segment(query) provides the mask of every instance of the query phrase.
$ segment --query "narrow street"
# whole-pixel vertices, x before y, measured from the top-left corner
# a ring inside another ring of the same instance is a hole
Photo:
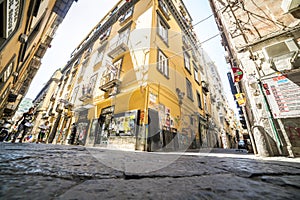
[[[212,151],[204,150],[200,152],[174,153],[169,152],[153,153],[111,150],[96,148],[87,148],[79,146],[71,146],[25,143],[21,144],[1,143],[0,163],[1,161],[0,174],[0,199],[7,199],[263,199],[300,199],[300,158],[284,158],[276,157],[263,159],[255,156],[234,150],[213,149]]]

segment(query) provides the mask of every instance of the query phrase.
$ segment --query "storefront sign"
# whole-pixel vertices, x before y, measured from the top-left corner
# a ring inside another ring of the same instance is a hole
[[[269,95],[266,95],[267,98],[271,108],[274,118],[291,118],[300,117],[300,87],[295,83],[290,80],[285,76],[281,75],[263,81],[263,85],[267,85],[267,86],[269,90]]]
[[[245,106],[246,102],[245,94],[243,93],[237,93],[239,94],[235,94],[236,100],[237,101],[239,106]]]
[[[20,9],[20,0],[7,0],[6,5],[6,29],[4,33],[5,34],[4,37],[7,38],[10,36],[15,29],[17,25],[18,17],[19,19]]]
[[[149,96],[149,104],[152,105],[156,105],[157,103],[157,95],[150,93]]]

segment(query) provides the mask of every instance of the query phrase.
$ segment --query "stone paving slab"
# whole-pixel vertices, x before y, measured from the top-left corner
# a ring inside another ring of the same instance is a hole
[[[220,175],[209,175],[197,177],[177,178],[149,178],[134,180],[118,180],[114,179],[100,180],[89,180],[74,187],[58,197],[58,199],[68,200],[75,199],[154,199],[176,199],[180,200],[191,199],[273,199],[300,199],[300,194],[295,188],[285,188],[284,190],[280,187],[262,182],[254,181],[250,179],[243,178],[228,174]]]
[[[0,199],[121,199],[262,199],[300,199],[300,163],[283,159],[278,160],[274,158],[270,160],[256,158],[248,154],[219,149],[213,150],[214,153],[205,152],[191,153],[154,153],[107,150],[96,148],[86,148],[78,146],[72,146],[37,144],[20,144],[0,143]]]
[[[9,174],[5,175],[0,175],[0,199],[52,199],[56,197],[61,195],[61,193],[78,183],[75,181],[67,180],[60,178],[54,178],[50,176],[24,175],[20,175]]]

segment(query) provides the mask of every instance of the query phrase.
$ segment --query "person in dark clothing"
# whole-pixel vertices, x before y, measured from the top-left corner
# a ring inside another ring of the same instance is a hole
[[[31,107],[28,112],[24,113],[22,117],[17,121],[16,126],[18,126],[18,129],[11,142],[14,143],[15,141],[18,137],[21,132],[23,132],[22,133],[21,137],[19,141],[21,144],[24,137],[27,133],[28,131],[32,126],[32,122],[34,117],[33,113],[34,109],[35,108]],[[19,125],[20,120],[21,122]]]
[[[77,130],[77,126],[75,122],[74,124],[73,122],[70,136],[69,144],[72,144],[73,145],[75,141],[76,134]]]

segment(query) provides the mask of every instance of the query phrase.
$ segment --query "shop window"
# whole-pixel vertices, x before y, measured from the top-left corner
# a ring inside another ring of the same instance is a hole
[[[169,72],[168,59],[164,53],[162,51],[158,50],[158,62],[157,67],[158,71],[162,73],[164,76],[168,78],[169,76]]]
[[[193,100],[192,85],[190,81],[187,79],[186,78],[186,82],[187,96],[188,98],[193,101]]]

